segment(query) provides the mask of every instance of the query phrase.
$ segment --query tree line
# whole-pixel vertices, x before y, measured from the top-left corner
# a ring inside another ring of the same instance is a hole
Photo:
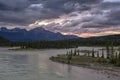
[[[120,39],[118,38],[114,38],[113,36],[113,39],[112,39],[108,37],[104,38],[86,38],[74,39],[68,40],[54,41],[41,41],[31,42],[33,41],[25,42],[21,42],[11,41],[1,38],[0,39],[0,46],[11,46],[15,47],[16,46],[20,46],[22,48],[35,48],[39,49],[50,48],[72,48],[80,46],[108,46],[106,45],[111,46],[111,45],[115,46],[119,46],[120,44]]]
[[[120,47],[116,49],[115,47],[111,46],[106,46],[106,48],[102,48],[101,50],[94,50],[96,49],[88,50],[85,51],[84,49],[84,52],[82,51],[84,54],[83,56],[95,58],[95,61],[99,63],[103,63],[112,64],[116,66],[119,66],[120,68]],[[72,61],[72,57],[75,56],[81,56],[80,52],[81,53],[81,50],[75,48],[74,50],[67,51],[66,55],[68,60],[68,62],[69,64],[71,59]]]

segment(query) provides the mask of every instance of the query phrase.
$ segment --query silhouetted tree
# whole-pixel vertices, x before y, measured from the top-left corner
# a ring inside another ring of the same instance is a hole
[[[92,57],[95,57],[95,52],[93,48],[92,51]]]
[[[104,49],[102,49],[102,54],[101,58],[104,58]]]
[[[110,57],[110,50],[108,45],[106,48],[107,55],[107,59],[111,58]]]

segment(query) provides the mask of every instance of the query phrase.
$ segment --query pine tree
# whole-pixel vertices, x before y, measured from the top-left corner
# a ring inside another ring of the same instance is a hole
[[[110,57],[110,50],[108,45],[106,48],[107,55],[107,59],[111,58]]]
[[[77,55],[77,51],[75,47],[74,54],[75,57]]]
[[[110,62],[114,64],[115,63],[114,56],[114,47],[112,45],[111,50]]]
[[[94,55],[95,52],[93,48],[92,51],[92,57],[95,57],[95,53]]]
[[[73,50],[71,48],[70,54],[72,55],[73,54]]]
[[[80,53],[80,52],[81,51],[77,50],[77,54],[79,57]]]
[[[102,49],[102,54],[101,58],[104,58],[104,49]]]

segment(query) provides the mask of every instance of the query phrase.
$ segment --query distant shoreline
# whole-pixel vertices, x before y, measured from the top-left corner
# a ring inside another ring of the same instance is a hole
[[[56,49],[58,48],[39,48],[41,49],[33,48],[22,48],[18,47],[14,48],[10,47],[9,48],[8,50],[15,51],[20,51],[33,50],[47,50],[45,49],[49,50],[52,49]],[[63,49],[64,48],[60,48],[58,49]]]

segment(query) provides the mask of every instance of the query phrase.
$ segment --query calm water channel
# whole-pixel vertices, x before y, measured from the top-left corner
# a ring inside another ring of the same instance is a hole
[[[120,76],[115,76],[108,74],[104,73],[104,71],[99,71],[91,69],[89,69],[81,67],[72,66],[64,64],[56,63],[49,60],[49,57],[55,55],[59,54],[63,54],[66,53],[67,50],[63,49],[59,49],[41,50],[17,51],[11,51],[7,49],[9,48],[0,48],[0,80],[120,80]],[[86,47],[82,47],[82,49],[84,48]]]

